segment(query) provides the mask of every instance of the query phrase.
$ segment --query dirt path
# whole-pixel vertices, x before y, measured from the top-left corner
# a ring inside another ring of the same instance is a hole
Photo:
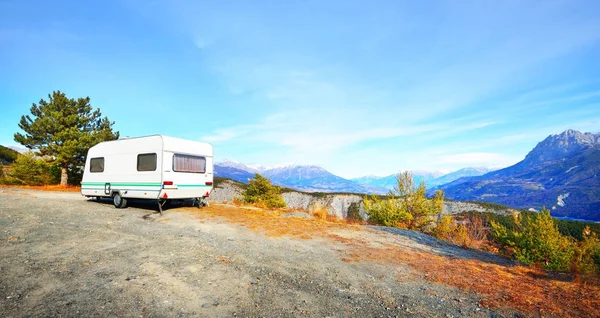
[[[452,277],[456,267],[438,267],[441,272],[427,271],[417,265],[415,259],[448,264],[458,261],[476,262],[485,270],[508,268],[504,259],[451,246],[417,233],[347,225],[315,220],[281,217],[276,213],[216,205],[200,210],[189,208],[171,209],[162,217],[155,213],[153,204],[135,203],[128,209],[115,209],[110,202],[90,202],[78,194],[0,188],[0,317],[52,316],[215,316],[290,316],[339,317],[358,316],[473,317],[512,316],[516,312],[508,306],[499,310],[483,306],[490,296],[461,285],[455,287],[439,277]]]

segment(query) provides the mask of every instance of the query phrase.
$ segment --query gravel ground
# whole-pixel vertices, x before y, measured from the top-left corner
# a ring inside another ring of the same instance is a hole
[[[163,217],[156,213],[154,204],[132,202],[128,209],[115,209],[110,201],[96,202],[85,199],[77,193],[63,193],[1,188],[0,196],[0,317],[42,316],[47,317],[100,316],[185,317],[189,316],[292,317],[298,316],[321,317],[492,317],[508,314],[481,307],[477,295],[417,278],[398,282],[396,276],[414,274],[412,269],[402,264],[385,265],[366,262],[344,262],[340,256],[344,244],[323,238],[303,240],[291,237],[269,237],[217,218],[199,218],[187,209],[169,209]],[[363,241],[404,246],[437,252],[426,238],[399,231],[394,233],[375,227],[359,232]],[[443,253],[456,253],[455,257],[472,257],[460,248],[446,248]],[[353,236],[342,231],[339,236]]]

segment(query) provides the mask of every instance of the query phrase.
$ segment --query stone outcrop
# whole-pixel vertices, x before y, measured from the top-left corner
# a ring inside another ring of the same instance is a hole
[[[209,202],[232,202],[234,198],[241,198],[243,190],[236,182],[228,180],[222,182],[217,186],[213,190],[210,195]]]
[[[342,219],[346,219],[350,213],[356,218],[357,213],[363,219],[368,219],[364,209],[363,196],[352,194],[339,194],[305,193],[292,191],[283,193],[282,196],[288,208],[296,209],[311,212],[317,209],[326,209],[329,215],[335,216]],[[236,182],[227,180],[219,184],[213,191],[210,198],[210,202],[232,202],[235,197],[241,198],[243,190]],[[442,214],[455,214],[472,211],[483,212],[491,212],[505,214],[509,212],[503,210],[499,211],[489,209],[475,203],[454,201],[445,201],[444,204]]]

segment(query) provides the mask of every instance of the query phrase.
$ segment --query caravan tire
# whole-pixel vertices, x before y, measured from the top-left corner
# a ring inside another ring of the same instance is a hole
[[[127,204],[127,200],[120,195],[120,193],[115,193],[113,196],[113,202],[116,208],[125,208]]]

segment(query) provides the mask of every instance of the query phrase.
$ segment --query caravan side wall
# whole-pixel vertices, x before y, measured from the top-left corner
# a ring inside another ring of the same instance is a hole
[[[122,192],[122,197],[157,199],[162,187],[162,177],[160,168],[163,164],[162,140],[161,136],[149,136],[149,137],[125,139],[100,143],[89,150],[81,186],[83,196],[111,196],[114,191]],[[154,171],[138,171],[138,168],[150,170],[146,167],[138,167],[138,157],[143,161],[151,158],[152,153],[156,155],[156,167]],[[90,164],[92,160],[102,161],[103,169],[99,168],[98,162],[94,173]]]
[[[118,191],[123,197],[147,199],[177,199],[200,198],[208,196],[212,190],[213,174],[213,150],[210,144],[157,135],[145,137],[126,139],[101,143],[91,148],[88,153],[82,184],[82,196],[111,196],[113,192]],[[195,164],[202,161],[202,166],[195,165],[192,170],[187,167],[177,167],[173,158],[178,158],[178,164],[191,162]],[[156,165],[152,167],[152,154],[156,154]],[[141,154],[143,157],[141,163],[138,158]],[[155,169],[151,171],[138,171],[149,170],[148,167]],[[94,160],[96,165],[90,164]],[[102,169],[98,166],[102,162]]]
[[[164,136],[163,181],[174,183],[171,185],[164,185],[159,197],[165,199],[203,198],[208,196],[212,190],[213,178],[213,149],[210,144],[186,140]],[[177,164],[186,163],[194,163],[189,167],[178,167]]]

